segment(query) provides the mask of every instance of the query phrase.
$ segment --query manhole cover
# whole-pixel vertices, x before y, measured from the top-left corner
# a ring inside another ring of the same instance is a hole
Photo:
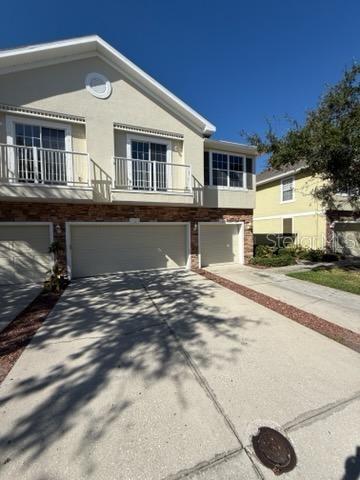
[[[273,470],[273,472],[277,475],[282,473],[291,471],[296,465],[296,454],[290,442],[279,432],[269,427],[260,427],[256,436],[251,437],[255,453],[263,465]]]

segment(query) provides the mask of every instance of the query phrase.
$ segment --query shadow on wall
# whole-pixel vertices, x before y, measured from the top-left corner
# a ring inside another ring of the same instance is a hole
[[[96,202],[111,202],[112,178],[97,164],[91,159],[90,162],[91,174],[91,183],[93,190],[93,200]]]
[[[345,473],[343,477],[342,476],[342,480],[359,480],[360,478],[360,446],[357,446],[356,450],[355,455],[348,457],[346,461],[345,462]]]
[[[204,185],[199,182],[196,177],[193,176],[192,179],[193,185],[194,203],[197,207],[203,205],[204,199]]]
[[[52,256],[49,252],[49,244],[46,244],[46,248],[41,247],[35,243],[30,243],[26,240],[26,236],[17,233],[19,227],[15,226],[10,228],[6,226],[2,228],[0,222],[0,285],[19,284],[33,282],[45,281],[48,273],[52,266]],[[22,288],[20,287],[12,287],[15,288]]]
[[[73,430],[79,420],[87,433],[83,438],[77,436],[72,447],[76,455],[85,455],[90,444],[106,435],[112,422],[121,420],[127,410],[144,401],[143,397],[131,391],[131,384],[142,385],[148,395],[163,378],[173,384],[180,412],[187,409],[186,379],[191,374],[175,339],[164,320],[168,322],[181,340],[196,345],[196,353],[193,357],[200,368],[210,363],[221,371],[242,352],[244,331],[249,325],[261,323],[242,316],[230,317],[217,304],[214,294],[215,285],[198,279],[199,284],[189,280],[189,273],[184,271],[162,273],[151,272],[82,279],[71,284],[46,322],[34,338],[26,353],[34,355],[39,363],[31,369],[37,372],[34,376],[23,375],[22,379],[7,384],[6,394],[0,401],[1,410],[6,410],[11,399],[24,407],[0,433],[0,448],[3,458],[18,456],[24,457],[23,466],[24,471],[56,442]],[[208,350],[204,337],[209,332],[230,342],[225,354],[217,355]],[[97,468],[89,457],[85,474],[93,473]],[[101,403],[101,408],[94,409],[94,399]],[[172,428],[170,420],[169,436]]]

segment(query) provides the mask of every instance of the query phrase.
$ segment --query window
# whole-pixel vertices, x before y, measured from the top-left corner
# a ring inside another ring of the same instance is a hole
[[[61,129],[45,127],[34,124],[22,123],[15,123],[15,145],[20,146],[15,151],[15,157],[16,167],[20,182],[35,182],[65,184],[67,180],[67,166],[65,150],[65,130]],[[34,151],[32,147],[37,147],[39,150]],[[54,150],[61,150],[55,153]]]
[[[291,218],[283,218],[283,234],[288,235],[292,235],[293,231],[293,219]]]
[[[212,184],[216,186],[228,186],[228,155],[224,154],[213,153],[212,158]]]
[[[253,162],[251,158],[247,158],[237,155],[215,152],[205,152],[204,157],[204,170],[205,184],[208,185],[226,188],[252,188],[252,176]]]
[[[155,190],[166,191],[169,186],[169,181],[167,167],[167,161],[169,144],[163,143],[158,143],[142,140],[131,140],[130,144],[131,156],[133,160],[131,169],[132,189],[139,190]]]
[[[283,179],[281,182],[281,200],[282,202],[286,202],[293,201],[294,199],[294,177],[290,177]]]

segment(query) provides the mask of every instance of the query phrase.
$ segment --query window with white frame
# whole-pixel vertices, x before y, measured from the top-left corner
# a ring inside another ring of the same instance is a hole
[[[11,159],[11,167],[16,173],[16,180],[20,182],[51,184],[66,184],[71,174],[71,167],[68,156],[66,152],[71,150],[71,129],[69,125],[64,125],[36,119],[6,116],[7,143],[15,146],[12,151]]]
[[[294,177],[287,177],[289,178],[282,179],[281,182],[281,200],[282,202],[286,202],[293,201],[294,199]]]
[[[223,153],[212,152],[210,156],[209,180],[209,184],[213,186],[232,188],[244,188],[246,183],[245,159],[241,156]]]

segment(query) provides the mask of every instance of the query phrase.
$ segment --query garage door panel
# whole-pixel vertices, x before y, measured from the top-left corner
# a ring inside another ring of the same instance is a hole
[[[147,226],[139,225],[117,225],[111,226],[105,225],[99,226],[71,225],[72,264],[73,277],[78,277],[125,271],[161,268],[176,268],[186,266],[186,225],[171,226],[151,225]]]
[[[339,253],[346,255],[356,256],[360,256],[360,222],[356,222],[350,223],[342,222],[344,223],[337,223],[335,226],[334,236],[335,244],[335,250]]]
[[[49,252],[50,240],[49,225],[0,225],[0,284],[10,284],[36,282],[44,282],[47,272],[51,269],[52,257]]]
[[[201,225],[200,229],[200,244],[201,262],[202,266],[209,266],[214,264],[229,263],[239,263],[239,226],[237,225],[211,224],[213,225]]]

